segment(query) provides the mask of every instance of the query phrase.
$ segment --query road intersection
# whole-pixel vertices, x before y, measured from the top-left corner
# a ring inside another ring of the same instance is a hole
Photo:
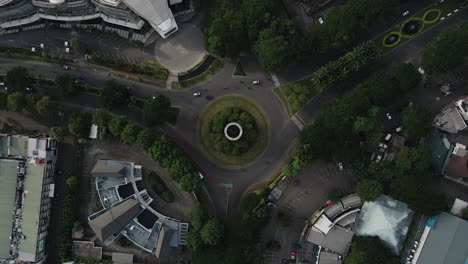
[[[37,61],[22,61],[11,59],[0,59],[0,74],[3,74],[12,67],[20,65],[29,68],[33,75],[54,79],[57,74],[68,73],[83,76],[88,84],[95,87],[102,87],[103,82],[110,78],[114,79],[132,88],[136,97],[147,99],[158,94],[163,94],[169,97],[174,105],[182,107],[177,124],[173,126],[167,125],[161,128],[163,132],[171,135],[174,139],[200,166],[208,174],[217,181],[204,180],[220,217],[236,210],[242,195],[249,187],[267,179],[279,169],[283,160],[285,160],[292,143],[299,132],[298,124],[289,117],[280,101],[273,92],[273,88],[279,84],[284,84],[294,79],[286,73],[278,73],[273,75],[262,69],[253,56],[246,56],[241,59],[248,76],[243,79],[233,79],[232,75],[237,61],[226,61],[225,67],[211,79],[193,87],[180,91],[157,87],[110,75],[108,69],[88,64],[83,61],[77,61],[71,72],[65,71],[59,66]],[[206,94],[217,98],[230,94],[239,94],[252,99],[263,108],[267,115],[271,130],[271,134],[268,146],[263,155],[253,163],[243,168],[222,168],[212,162],[203,154],[197,133],[197,122],[198,118],[210,101],[205,99]],[[362,79],[375,70],[382,69],[398,61],[410,61],[419,56],[419,52],[424,45],[438,35],[443,29],[457,26],[466,20],[466,13],[451,17],[430,30],[380,59],[372,69],[366,74],[362,74]],[[297,115],[296,119],[304,125],[312,122],[315,114],[323,104],[330,101],[344,93],[344,89],[331,89],[313,99],[302,108]],[[131,60],[138,60],[148,58],[154,58],[154,46],[138,49],[123,42],[119,47],[119,54],[125,54]],[[86,94],[86,98],[82,98],[76,103],[86,108],[101,107],[98,97]],[[218,183],[227,184],[232,184],[229,193]],[[263,85],[257,86],[251,85],[253,80],[260,80]],[[196,98],[191,95],[196,91],[202,92],[202,97]],[[315,68],[310,68],[304,71],[304,76],[313,72]],[[106,41],[101,39],[97,45],[110,45]],[[8,44],[8,40],[2,39],[0,45]],[[358,83],[361,79],[354,79],[352,83]]]

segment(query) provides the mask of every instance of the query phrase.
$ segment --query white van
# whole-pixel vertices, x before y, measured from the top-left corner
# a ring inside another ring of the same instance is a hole
[[[201,179],[205,178],[204,177],[202,173],[201,172],[198,173],[200,178]]]

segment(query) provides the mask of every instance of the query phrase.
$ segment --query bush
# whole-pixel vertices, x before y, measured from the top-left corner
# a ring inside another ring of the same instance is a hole
[[[6,77],[6,81],[7,85],[19,91],[23,91],[32,84],[32,79],[27,68],[19,66],[13,68],[9,71],[7,72]]]
[[[7,100],[7,109],[10,111],[18,112],[22,110],[25,105],[25,100],[24,95],[18,92],[16,92],[8,95]]]
[[[257,132],[256,123],[252,115],[238,108],[227,108],[214,116],[211,125],[211,131],[210,135],[213,139],[215,143],[215,149],[220,152],[230,155],[240,155],[246,152],[256,142],[257,136]],[[242,137],[236,141],[230,141],[225,137],[224,132],[225,126],[232,122],[236,122],[242,127],[243,131]]]
[[[63,97],[67,97],[69,98],[75,96],[79,93],[79,88],[75,81],[74,77],[72,75],[68,74],[61,74],[63,75],[58,75],[55,80],[55,85],[58,90]]]

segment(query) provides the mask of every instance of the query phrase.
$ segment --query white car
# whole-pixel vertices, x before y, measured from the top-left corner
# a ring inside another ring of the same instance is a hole
[[[0,86],[4,86],[6,84],[4,82],[0,82]]]
[[[344,169],[342,162],[339,162],[338,165],[340,170],[343,171]]]
[[[195,97],[197,97],[201,96],[201,93],[200,92],[196,92],[192,95]]]
[[[63,68],[65,70],[69,70],[70,69],[68,65],[64,65]]]
[[[255,80],[252,82],[254,85],[258,85],[262,83],[258,80]]]
[[[324,21],[323,17],[321,17],[318,19],[319,23],[319,24],[323,24],[324,22]]]
[[[410,13],[407,9],[406,12],[405,10],[402,14],[403,17],[406,16]]]
[[[387,116],[388,120],[391,120],[392,119],[392,115],[391,117],[390,113],[386,113],[386,118]]]

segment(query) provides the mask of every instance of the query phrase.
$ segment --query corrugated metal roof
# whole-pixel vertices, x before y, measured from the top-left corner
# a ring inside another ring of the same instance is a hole
[[[431,230],[424,244],[420,255],[417,264],[456,264],[458,263],[463,264],[468,258],[468,221],[462,219],[442,212],[438,217],[434,227]]]

